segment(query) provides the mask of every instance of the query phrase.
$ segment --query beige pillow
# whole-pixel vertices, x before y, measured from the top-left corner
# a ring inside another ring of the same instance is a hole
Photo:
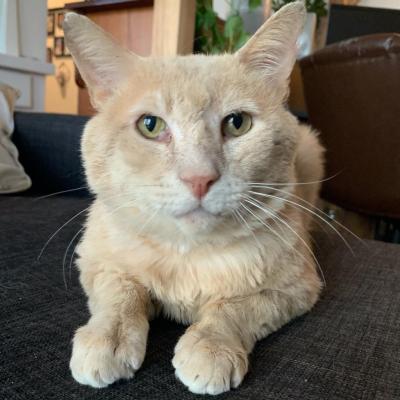
[[[18,160],[18,153],[17,149],[11,140],[11,135],[14,129],[14,124],[13,115],[15,103],[19,96],[19,92],[13,88],[0,82],[0,194],[19,192],[28,189],[31,185],[31,181]]]

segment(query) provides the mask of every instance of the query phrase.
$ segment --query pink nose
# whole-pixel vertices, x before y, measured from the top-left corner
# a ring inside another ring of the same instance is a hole
[[[181,179],[189,188],[192,192],[195,197],[199,199],[205,196],[209,189],[212,185],[219,177],[219,175],[215,174],[214,175],[202,176],[182,176]]]

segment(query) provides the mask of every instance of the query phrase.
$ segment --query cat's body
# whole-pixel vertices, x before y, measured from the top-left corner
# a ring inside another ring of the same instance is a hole
[[[70,14],[65,29],[68,43],[100,111],[88,124],[85,130],[82,147],[88,182],[97,198],[91,208],[83,239],[78,248],[81,282],[88,296],[92,319],[75,334],[71,368],[73,375],[79,382],[97,387],[105,386],[118,379],[132,377],[143,361],[150,319],[159,312],[191,326],[178,342],[173,361],[177,375],[193,392],[216,394],[239,385],[248,369],[247,356],[256,342],[293,318],[308,311],[317,300],[321,285],[309,247],[308,227],[309,218],[302,208],[292,206],[299,197],[310,203],[315,203],[322,174],[322,150],[313,132],[296,121],[284,108],[287,75],[293,61],[278,41],[270,41],[273,58],[265,65],[259,65],[260,38],[267,35],[261,31],[239,54],[212,57],[198,56],[179,57],[171,60],[144,60],[115,48],[112,41],[83,18]],[[288,23],[301,19],[302,7],[295,3],[270,22],[270,32],[281,29]],[[163,128],[155,140],[139,136],[143,115],[160,117]],[[294,33],[281,36],[292,46],[302,22],[297,21]],[[233,132],[235,137],[220,133],[225,128]],[[225,116],[238,118],[228,126]],[[242,128],[245,119],[251,121],[246,132]],[[260,72],[260,67],[269,67],[267,75]],[[280,66],[276,61],[281,54],[285,57]],[[84,32],[87,45],[80,40]]]
[[[280,236],[271,235],[263,225],[254,231],[256,237],[243,231],[243,227],[232,227],[225,232],[219,232],[214,238],[212,234],[204,243],[191,245],[185,235],[180,232],[168,232],[167,237],[157,232],[158,226],[157,221],[152,220],[142,229],[148,217],[143,218],[133,206],[113,212],[115,205],[98,198],[92,206],[85,233],[84,239],[77,249],[80,259],[83,283],[90,299],[90,285],[86,286],[84,278],[87,274],[89,281],[93,279],[90,275],[98,273],[100,264],[107,264],[110,270],[114,268],[118,271],[135,276],[149,291],[153,300],[157,303],[165,314],[183,323],[191,323],[196,320],[198,311],[207,301],[244,296],[269,288],[280,290],[297,282],[298,276],[295,272],[295,264],[304,265],[304,259],[282,247],[281,236],[290,244],[301,251],[305,244],[287,227],[273,227]],[[308,162],[313,151],[317,162],[320,162],[320,148],[313,133],[307,128],[295,127],[302,130],[304,155],[299,153],[297,167],[304,167],[304,162]],[[307,232],[308,218],[307,214],[289,206],[281,210],[291,221],[291,226],[302,238],[308,242]],[[317,194],[318,183],[311,186],[293,188],[295,192],[309,202],[313,202]],[[303,182],[321,180],[321,170],[313,168],[312,174],[307,173]],[[137,223],[131,224],[132,217],[136,212]],[[319,279],[311,283],[319,289]],[[308,253],[304,251],[304,255],[313,266]],[[280,271],[278,279],[274,279],[275,271]],[[290,263],[294,268],[283,268]],[[308,189],[308,193],[301,192]],[[282,276],[286,272],[288,277]]]

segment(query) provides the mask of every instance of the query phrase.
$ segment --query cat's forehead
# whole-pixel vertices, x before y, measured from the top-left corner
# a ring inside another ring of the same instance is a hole
[[[190,55],[161,60],[149,66],[154,80],[150,93],[156,93],[166,104],[171,105],[178,103],[183,107],[193,108],[203,110],[213,106],[240,102],[255,103],[256,99],[254,87],[254,78],[250,77],[244,67],[231,55],[216,56]]]
[[[211,77],[223,71],[227,66],[236,64],[234,56],[229,54],[223,55],[213,55],[196,54],[192,55],[180,56],[170,58],[166,58],[161,61],[161,66],[169,73],[176,71],[177,72],[185,74],[190,74],[197,73],[202,75],[206,74]],[[211,71],[213,74],[209,75]]]
[[[227,54],[215,56],[195,55],[174,57],[169,59],[145,59],[138,69],[133,63],[130,78],[130,84],[124,86],[122,94],[112,106],[110,111],[114,116],[120,109],[123,113],[136,114],[146,112],[158,113],[162,115],[173,115],[178,119],[197,120],[211,115],[220,117],[233,111],[242,110],[252,113],[259,113],[265,106],[264,102],[269,98],[265,94],[265,89],[257,76],[240,63],[234,55]]]

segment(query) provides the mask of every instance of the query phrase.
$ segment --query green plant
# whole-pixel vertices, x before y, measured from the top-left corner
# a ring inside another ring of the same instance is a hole
[[[307,11],[311,13],[315,13],[318,19],[322,17],[327,15],[327,8],[325,0],[306,0],[305,3]],[[275,11],[279,10],[282,7],[287,4],[297,0],[272,0],[272,9]]]
[[[212,0],[196,0],[196,15],[195,32],[194,51],[202,53],[215,54],[225,52],[232,52],[238,49],[247,41],[250,36],[244,29],[243,20],[239,12],[239,6],[244,0],[226,0],[230,7],[230,12],[229,16],[225,22],[219,20],[212,6]],[[253,10],[262,4],[262,0],[248,0],[249,9]]]

